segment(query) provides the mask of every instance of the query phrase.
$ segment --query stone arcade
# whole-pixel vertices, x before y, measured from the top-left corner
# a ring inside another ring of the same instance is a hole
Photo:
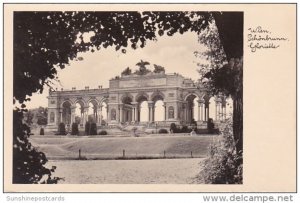
[[[191,79],[185,78],[181,75],[176,73],[168,74],[164,72],[156,73],[151,72],[144,75],[133,74],[118,76],[109,81],[109,88],[103,88],[100,86],[96,89],[90,89],[86,87],[82,90],[77,90],[73,87],[72,90],[50,91],[48,99],[48,122],[47,131],[53,131],[57,130],[59,123],[63,122],[69,127],[71,123],[75,122],[75,113],[76,105],[80,104],[80,128],[84,127],[84,123],[88,122],[88,113],[89,105],[93,104],[93,117],[98,127],[107,128],[119,127],[131,125],[141,125],[149,127],[160,127],[168,128],[172,122],[178,125],[190,125],[193,120],[197,121],[197,125],[205,127],[208,118],[213,118],[214,122],[223,121],[226,117],[226,97],[212,97],[208,95],[203,87],[197,83],[194,83]],[[163,101],[164,113],[164,121],[156,121],[155,114],[155,103],[158,101]],[[141,122],[141,103],[145,101],[148,103],[147,110],[148,114],[147,121]],[[213,99],[215,107],[214,117],[210,117],[210,100]],[[105,122],[102,121],[104,114],[106,118]],[[198,105],[194,105],[195,97]],[[193,108],[197,108],[196,112]],[[193,115],[195,111],[197,115]]]

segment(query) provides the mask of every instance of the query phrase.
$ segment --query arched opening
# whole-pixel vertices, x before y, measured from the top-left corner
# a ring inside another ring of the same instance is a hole
[[[157,100],[154,105],[154,121],[164,121],[165,119],[165,111],[164,104],[163,100]]]
[[[97,123],[97,102],[95,100],[91,100],[88,105],[89,106],[88,109],[88,122],[95,123]]]
[[[62,122],[66,125],[70,125],[71,121],[71,103],[69,101],[65,101],[62,106]]]
[[[75,105],[75,123],[80,124],[80,126],[83,126],[83,119],[84,107],[84,103],[81,101],[77,101]]]
[[[142,94],[136,98],[136,100],[138,103],[138,112],[137,121],[142,122],[148,122],[149,120],[149,110],[148,99],[146,94]]]
[[[200,120],[200,111],[199,102],[200,98],[195,94],[191,94],[185,98],[187,103],[186,108],[186,120],[189,124],[190,123]]]
[[[132,101],[132,97],[128,96],[124,96],[126,97],[123,97],[122,102],[123,104],[120,109],[120,122],[131,122],[133,117],[132,115],[133,113]]]
[[[139,121],[142,122],[146,122],[148,121],[149,113],[148,106],[148,102],[146,101],[142,101],[139,106],[140,107],[139,110]]]
[[[159,92],[155,92],[152,96],[153,105],[153,109],[150,109],[150,114],[151,112],[153,116],[152,121],[156,122],[157,121],[162,121],[166,120],[165,116],[166,112],[164,104],[164,98],[163,94]]]

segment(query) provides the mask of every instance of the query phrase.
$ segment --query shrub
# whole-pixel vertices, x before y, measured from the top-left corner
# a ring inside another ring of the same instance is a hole
[[[79,135],[78,124],[79,123],[74,122],[76,123],[72,123],[72,128],[71,135]]]
[[[171,123],[170,128],[170,132],[175,133],[177,132],[177,127],[175,123]]]
[[[159,132],[157,133],[162,134],[167,134],[169,132],[165,129],[159,129]]]
[[[58,131],[58,135],[66,135],[65,123],[64,125],[64,123],[60,123],[59,126]]]
[[[208,133],[211,134],[215,133],[214,132],[214,126],[213,119],[211,118],[209,118],[207,124]]]
[[[189,133],[193,130],[191,129],[190,129],[186,126],[182,126],[181,131],[180,129],[181,133]]]
[[[107,131],[103,130],[102,129],[99,133],[99,135],[107,135]]]
[[[85,127],[85,135],[89,135],[90,129],[90,122],[86,122]]]
[[[243,180],[242,174],[243,168],[243,157],[242,152],[236,152],[235,142],[233,137],[232,120],[228,119],[221,130],[221,134],[218,140],[213,143],[209,148],[208,157],[203,163],[203,169],[200,173],[198,177],[200,181],[206,184],[242,184]]]
[[[90,131],[89,134],[92,135],[97,135],[97,127],[96,123],[91,123]]]
[[[44,128],[41,128],[40,131],[40,135],[44,135]]]

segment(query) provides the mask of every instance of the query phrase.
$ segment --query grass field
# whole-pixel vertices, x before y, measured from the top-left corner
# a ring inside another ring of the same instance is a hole
[[[215,138],[215,136],[166,136],[144,137],[68,137],[39,136],[30,138],[33,145],[41,151],[45,153],[48,159],[74,159],[78,158],[78,151],[81,150],[81,155],[89,159],[115,159],[123,157],[123,150],[125,150],[125,158],[163,158],[164,156],[167,158],[175,158],[194,157],[202,158],[206,156],[207,150],[209,145]]]

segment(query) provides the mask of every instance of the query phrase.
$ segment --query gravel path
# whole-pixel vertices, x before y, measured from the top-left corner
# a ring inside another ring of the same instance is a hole
[[[63,177],[66,179],[60,184],[186,184],[193,183],[195,178],[200,170],[199,162],[203,160],[203,158],[194,158],[192,159],[162,159],[140,160],[94,160],[78,161],[74,160],[58,161],[49,161],[47,165],[50,166],[58,166],[54,175],[58,177]]]

